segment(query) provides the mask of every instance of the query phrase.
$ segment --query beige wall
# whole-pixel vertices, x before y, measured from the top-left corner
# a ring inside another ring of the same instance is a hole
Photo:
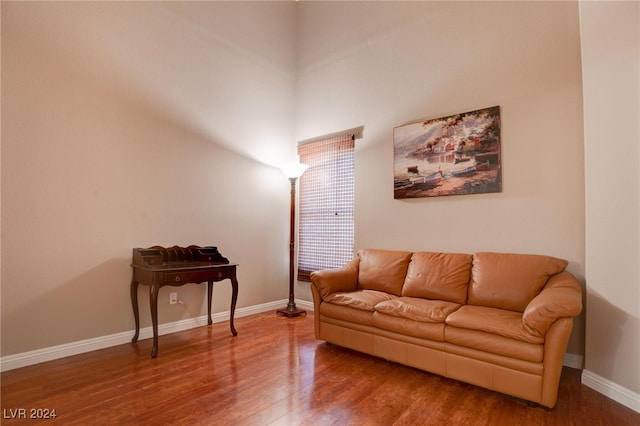
[[[586,219],[587,299],[586,370],[636,393],[635,408],[639,408],[640,381],[640,2],[581,2],[580,7],[584,85],[585,152],[586,165]]]
[[[495,251],[549,254],[568,259],[570,271],[584,282],[584,211],[583,136],[578,8],[576,3],[447,2],[359,3],[308,2],[299,4],[299,21],[297,105],[297,140],[363,125],[365,138],[356,142],[356,248],[373,247],[395,249],[471,252]],[[503,158],[503,193],[405,200],[393,200],[393,128],[414,121],[496,105],[501,106]],[[568,352],[583,355],[583,318],[578,319]]]
[[[238,308],[286,298],[289,182],[270,164],[294,158],[295,3],[39,2],[2,2],[2,356],[134,329],[129,293],[131,248],[155,245],[217,245],[222,253],[239,266],[240,291]],[[206,314],[204,286],[188,285],[177,289],[191,312],[179,305],[168,306],[169,287],[160,290],[160,323]],[[214,311],[229,310],[229,282],[219,284],[214,293]],[[140,291],[142,326],[150,325],[147,287]]]

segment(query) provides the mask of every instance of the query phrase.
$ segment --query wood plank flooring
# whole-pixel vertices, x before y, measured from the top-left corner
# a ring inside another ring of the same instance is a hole
[[[238,337],[232,337],[226,322],[160,337],[158,358],[150,359],[151,343],[150,339],[5,372],[1,376],[2,425],[34,424],[63,425],[441,425],[640,425],[639,414],[580,384],[580,370],[564,368],[558,403],[553,411],[539,406],[532,407],[517,399],[318,341],[313,336],[313,316],[288,319],[271,312],[237,319]],[[56,419],[26,419],[14,418],[23,407],[29,417],[30,409],[55,409]]]

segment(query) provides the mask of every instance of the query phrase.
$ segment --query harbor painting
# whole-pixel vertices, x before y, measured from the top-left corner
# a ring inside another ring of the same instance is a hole
[[[394,128],[394,198],[399,199],[498,192],[502,192],[500,126],[500,114],[499,105],[488,108],[429,120]]]

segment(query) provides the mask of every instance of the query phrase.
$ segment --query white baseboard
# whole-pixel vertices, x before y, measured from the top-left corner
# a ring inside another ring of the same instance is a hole
[[[640,394],[634,392],[628,389],[585,369],[583,370],[581,379],[583,384],[591,388],[613,400],[635,411],[640,413]]]
[[[0,371],[6,371],[57,359],[88,352],[131,342],[135,330],[123,332],[40,349],[6,356],[0,358]],[[177,332],[201,326],[207,324],[207,315],[187,319],[158,325],[158,336]],[[286,306],[287,299],[273,302],[237,309],[234,318],[238,318],[277,309]],[[212,314],[213,323],[227,321],[229,317],[229,311]],[[153,334],[152,327],[140,328],[139,340],[151,338]],[[302,301],[295,302],[302,307],[313,309],[313,303]]]

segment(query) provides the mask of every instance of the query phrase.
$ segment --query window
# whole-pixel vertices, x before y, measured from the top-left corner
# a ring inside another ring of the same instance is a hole
[[[310,281],[311,271],[340,267],[353,259],[354,232],[354,134],[345,134],[299,145],[298,150],[301,162],[310,166],[300,179],[299,224],[298,281]]]

